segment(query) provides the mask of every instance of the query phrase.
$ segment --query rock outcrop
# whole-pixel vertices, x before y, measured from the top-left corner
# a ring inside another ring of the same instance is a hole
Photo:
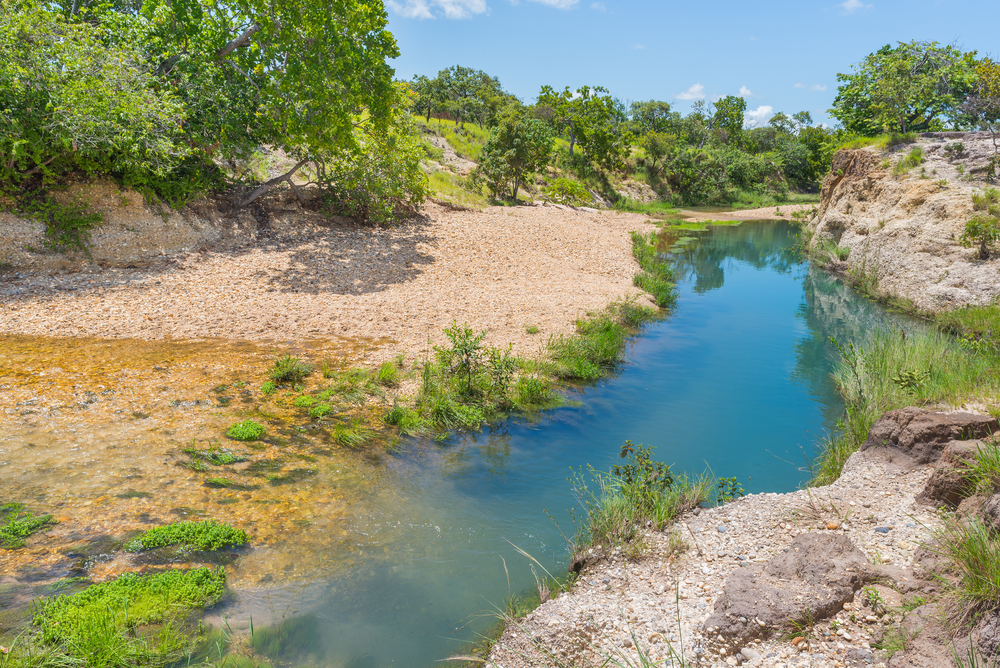
[[[920,137],[917,142],[898,145],[883,152],[873,147],[839,152],[834,159],[831,172],[824,181],[818,213],[808,225],[809,244],[813,249],[832,243],[850,250],[846,261],[832,261],[832,268],[865,277],[883,293],[912,300],[920,308],[931,311],[946,310],[968,304],[987,304],[1000,295],[1000,259],[979,260],[975,249],[963,247],[959,242],[966,223],[973,213],[971,195],[987,185],[980,177],[994,149],[988,133],[929,133]],[[898,175],[893,167],[915,147],[923,151],[923,164]]]
[[[907,407],[886,413],[876,421],[860,449],[865,450],[875,447],[891,447],[906,455],[916,465],[933,463],[939,461],[946,446],[951,442],[984,438],[1000,431],[1000,425],[995,418],[969,412],[949,412],[931,411],[914,407]]]

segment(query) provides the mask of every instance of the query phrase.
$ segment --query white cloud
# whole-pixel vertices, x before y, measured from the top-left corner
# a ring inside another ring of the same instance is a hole
[[[756,109],[745,113],[744,118],[744,125],[749,128],[759,127],[764,125],[773,115],[773,107],[768,105],[761,105]]]
[[[701,83],[696,83],[683,92],[676,95],[675,97],[680,100],[693,100],[704,99],[705,96],[704,91],[704,87]]]
[[[433,19],[440,15],[450,19],[461,19],[470,18],[476,14],[486,13],[487,9],[486,0],[403,0],[399,3],[395,0],[388,0],[386,4],[392,11],[407,18],[422,19]]]
[[[826,85],[818,84],[807,85],[801,83],[797,83],[793,85],[796,88],[804,88],[813,91],[822,92],[826,91],[827,87]]]
[[[558,9],[569,9],[573,7],[577,4],[578,0],[531,0],[529,1],[541,3]]]
[[[601,2],[595,2],[590,5],[591,9],[596,11],[603,12],[607,12],[607,8],[605,4]]]
[[[646,48],[646,46],[642,44],[635,44],[635,46],[633,48],[636,50],[645,50]]]
[[[870,4],[865,4],[860,0],[847,0],[839,5],[842,9],[842,14],[853,14],[860,10],[865,10],[870,9],[874,6]]]
[[[741,86],[739,91],[739,95],[742,97],[752,97],[753,93],[745,86]]]

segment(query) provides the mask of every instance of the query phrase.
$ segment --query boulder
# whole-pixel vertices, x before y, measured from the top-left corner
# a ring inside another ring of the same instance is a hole
[[[985,438],[1000,430],[997,419],[991,417],[968,412],[939,412],[910,407],[887,412],[875,422],[870,431],[867,439],[860,449],[864,450],[885,446],[895,447],[908,456],[916,464],[929,464],[939,460],[946,445],[954,441],[958,441]]]
[[[787,552],[776,555],[766,562],[738,569],[726,581],[723,593],[718,599],[713,613],[704,624],[705,631],[720,634],[738,643],[744,643],[756,637],[766,636],[778,629],[788,629],[792,623],[828,618],[840,610],[865,583],[875,580],[880,575],[869,563],[866,557],[846,536],[822,533],[805,533],[795,537]]]
[[[994,531],[1000,532],[1000,493],[995,493],[984,502],[981,511],[983,520],[987,525],[992,527]]]
[[[952,508],[957,507],[970,492],[966,469],[975,458],[982,441],[951,441],[943,449],[940,461],[916,500],[934,504],[945,504]]]

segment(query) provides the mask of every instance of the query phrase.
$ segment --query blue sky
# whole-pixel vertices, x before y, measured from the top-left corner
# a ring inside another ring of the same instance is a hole
[[[497,75],[506,89],[530,103],[544,83],[556,88],[603,85],[616,97],[631,101],[653,99],[672,101],[678,110],[686,111],[693,100],[711,100],[730,94],[746,97],[749,119],[765,122],[772,112],[810,111],[817,121],[829,121],[826,113],[837,91],[836,73],[850,71],[850,66],[885,44],[916,39],[949,43],[995,57],[1000,56],[1000,0],[908,0],[774,1],[764,4],[702,0],[679,2],[643,2],[631,0],[386,0],[390,28],[398,42],[402,55],[393,62],[399,78],[408,79],[415,74],[433,74],[456,63]]]

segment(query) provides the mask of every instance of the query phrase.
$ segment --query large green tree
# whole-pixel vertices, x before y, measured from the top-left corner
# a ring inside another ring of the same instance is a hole
[[[866,57],[851,74],[838,74],[839,89],[830,114],[839,120],[847,131],[863,135],[873,135],[885,132],[941,131],[948,124],[960,128],[966,120],[961,111],[961,106],[975,82],[975,52],[964,53],[953,46],[942,46],[935,42],[913,42],[888,45]]]
[[[483,179],[493,198],[509,198],[516,201],[518,192],[527,175],[543,168],[550,161],[553,145],[553,139],[547,127],[538,119],[526,118],[523,109],[512,105],[505,110],[485,145],[474,178]]]
[[[543,86],[536,101],[536,115],[546,120],[557,130],[566,134],[570,141],[569,154],[573,157],[575,145],[579,144],[589,158],[607,169],[614,169],[620,166],[629,149],[632,137],[626,126],[627,118],[621,105],[604,88],[584,86],[574,92],[568,87],[558,92],[549,86]]]

